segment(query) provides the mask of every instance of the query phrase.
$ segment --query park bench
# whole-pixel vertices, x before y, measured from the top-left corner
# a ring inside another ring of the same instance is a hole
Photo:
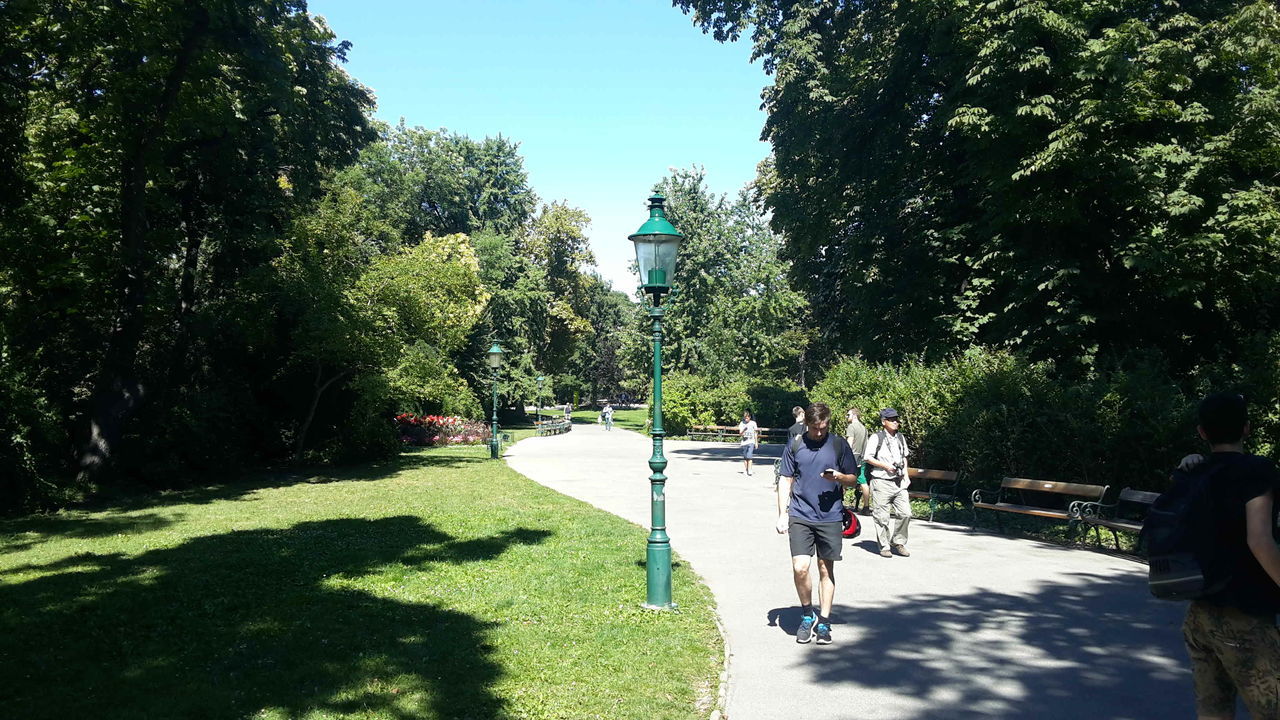
[[[959,488],[958,472],[954,471],[918,468],[908,468],[911,484],[907,491],[911,499],[923,499],[929,502],[930,513],[928,518],[931,523],[937,508],[941,505],[952,504],[960,508],[963,504]]]
[[[571,430],[572,426],[571,422],[562,418],[552,419],[535,421],[535,435],[539,436],[560,434]]]
[[[741,439],[737,426],[707,425],[695,425],[690,428],[689,437],[695,440],[703,439],[721,442],[737,442]],[[762,427],[757,429],[760,442],[785,442],[787,435],[787,428],[766,428]]]
[[[1022,478],[1004,477],[998,490],[976,489],[972,494],[972,505],[974,516],[974,527],[978,528],[978,509],[995,511],[999,528],[1003,532],[1002,513],[1014,513],[1068,521],[1068,535],[1079,522],[1079,517],[1072,514],[1073,501],[1101,502],[1108,486],[1050,481]]]
[[[1159,497],[1159,493],[1124,488],[1114,503],[1075,501],[1070,510],[1086,527],[1086,536],[1088,527],[1092,527],[1100,545],[1101,535],[1099,528],[1107,528],[1112,534],[1116,551],[1120,550],[1117,531],[1125,531],[1140,535],[1147,513],[1154,502]]]

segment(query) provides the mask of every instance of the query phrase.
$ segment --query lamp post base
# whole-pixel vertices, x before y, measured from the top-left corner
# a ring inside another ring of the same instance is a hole
[[[678,604],[673,602],[666,605],[653,605],[646,602],[641,604],[640,607],[645,610],[662,611],[669,611],[678,609]]]

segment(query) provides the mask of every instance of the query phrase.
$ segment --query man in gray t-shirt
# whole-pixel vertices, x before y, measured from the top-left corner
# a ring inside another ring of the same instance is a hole
[[[793,579],[801,605],[802,617],[796,636],[797,642],[806,643],[816,637],[818,644],[829,644],[831,640],[829,617],[834,595],[834,562],[841,559],[843,497],[843,488],[857,483],[856,462],[847,442],[839,436],[829,433],[830,410],[824,403],[813,403],[805,412],[806,432],[787,442],[780,464],[780,476],[777,492],[778,518],[776,522],[776,532],[788,534],[792,561]],[[820,613],[814,613],[812,603],[811,560],[816,553],[818,560]]]

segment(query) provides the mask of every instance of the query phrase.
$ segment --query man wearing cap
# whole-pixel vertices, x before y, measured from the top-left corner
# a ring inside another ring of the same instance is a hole
[[[865,462],[871,466],[870,479],[872,502],[872,517],[875,524],[881,557],[891,557],[893,551],[904,557],[911,555],[906,546],[911,513],[908,490],[910,482],[906,460],[910,454],[905,438],[899,431],[900,417],[894,408],[886,408],[880,411],[880,418],[883,429],[868,439],[865,451]],[[898,517],[897,528],[890,528],[890,510]]]

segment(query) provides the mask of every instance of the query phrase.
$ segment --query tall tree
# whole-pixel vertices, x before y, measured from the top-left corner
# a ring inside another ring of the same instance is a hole
[[[337,67],[348,48],[295,0],[257,0],[239,3],[165,0],[112,3],[50,0],[6,5],[4,13],[30,11],[23,24],[10,30],[5,77],[22,89],[21,199],[0,225],[0,245],[15,311],[9,315],[13,352],[34,365],[48,368],[39,381],[56,404],[86,418],[78,465],[84,480],[90,480],[114,455],[128,423],[143,400],[165,392],[165,384],[185,372],[195,303],[233,287],[237,277],[272,257],[272,240],[289,208],[315,195],[328,168],[348,162],[371,136],[364,116],[372,98]]]
[[[823,2],[800,4],[770,0],[676,0],[706,30],[729,41],[751,26],[756,56],[775,79],[764,93],[773,158],[761,181],[775,227],[785,235],[795,283],[810,298],[827,346],[880,358],[946,353],[975,341],[1024,348],[1034,356],[1076,359],[1085,364],[1135,348],[1158,347],[1182,364],[1280,326],[1280,183],[1274,171],[1280,150],[1280,13],[1274,3],[1221,0],[1150,3],[1136,0],[865,3]]]
[[[790,287],[787,262],[780,260],[781,238],[771,231],[746,188],[731,202],[727,196],[714,194],[706,185],[703,169],[677,169],[655,187],[668,197],[669,218],[685,237],[680,249],[673,292],[667,304],[664,347],[670,367],[723,379],[743,375],[798,375],[798,361],[809,340],[806,301]]]

